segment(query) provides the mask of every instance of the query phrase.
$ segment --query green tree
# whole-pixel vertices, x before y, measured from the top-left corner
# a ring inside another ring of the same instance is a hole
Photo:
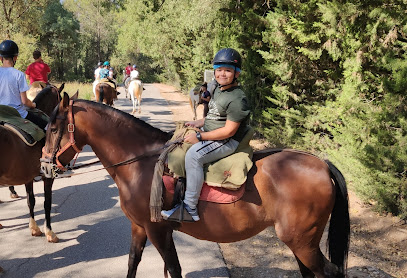
[[[50,65],[55,77],[60,80],[65,76],[69,76],[69,75],[75,67],[77,62],[76,58],[79,52],[79,38],[78,34],[79,28],[79,22],[74,17],[72,13],[66,10],[58,0],[54,0],[49,3],[41,20],[41,27],[40,42],[43,47],[47,50],[47,54],[54,59],[51,65]]]

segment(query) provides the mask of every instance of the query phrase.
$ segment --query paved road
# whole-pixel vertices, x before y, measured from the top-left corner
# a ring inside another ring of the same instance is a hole
[[[0,222],[4,227],[0,232],[0,264],[6,271],[0,278],[62,277],[92,277],[104,278],[125,277],[127,273],[127,263],[130,238],[130,223],[121,211],[117,187],[106,171],[104,170],[54,181],[52,219],[54,229],[61,241],[56,244],[47,243],[45,237],[34,238],[29,234],[28,223],[28,212],[23,185],[15,188],[23,198],[11,201],[7,188],[0,188],[0,198],[4,203],[0,204]],[[199,240],[175,231],[175,242],[185,278],[229,277],[222,255],[217,244]],[[138,117],[163,130],[170,130],[174,128],[173,120],[164,100],[157,89],[151,85],[147,85],[143,95],[142,112]],[[163,261],[154,247],[148,242],[136,277],[150,278],[163,277]],[[44,220],[42,182],[36,182],[35,187],[37,204],[36,209],[36,221],[42,227]],[[87,162],[97,160],[90,147],[86,147],[80,155],[77,163]],[[123,92],[114,107],[131,113],[132,107],[131,102],[124,98]],[[98,169],[101,165],[95,165],[85,170]]]

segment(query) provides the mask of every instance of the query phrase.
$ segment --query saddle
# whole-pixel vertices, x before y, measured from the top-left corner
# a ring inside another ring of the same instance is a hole
[[[231,190],[220,187],[216,187],[210,186],[205,182],[204,182],[199,200],[216,203],[220,203],[224,204],[231,203],[238,201],[243,195],[245,191],[246,183],[243,183],[238,190]],[[178,179],[164,174],[163,178],[163,182],[166,190],[172,194],[174,194],[175,190],[175,185]]]
[[[18,111],[12,107],[4,105],[0,105],[0,125],[1,125],[18,135],[28,146],[32,146],[46,136],[42,129],[30,121],[25,119],[21,117]],[[48,116],[38,109],[31,109],[30,111],[40,115],[48,121]]]
[[[114,82],[107,78],[102,78],[99,83],[103,83],[107,84],[113,88],[115,89],[115,85]]]

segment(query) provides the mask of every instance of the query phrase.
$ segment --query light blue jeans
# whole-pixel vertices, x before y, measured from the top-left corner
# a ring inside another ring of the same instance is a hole
[[[229,139],[214,141],[201,141],[195,144],[187,151],[185,159],[186,179],[186,189],[184,202],[193,209],[196,208],[204,181],[204,175],[203,168],[204,164],[218,160],[231,154],[237,149],[239,142],[230,138]]]

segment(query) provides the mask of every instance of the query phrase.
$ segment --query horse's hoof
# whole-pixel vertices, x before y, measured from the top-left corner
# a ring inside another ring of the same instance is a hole
[[[12,199],[16,199],[21,197],[16,193],[11,193],[10,196]]]
[[[35,229],[31,229],[31,235],[37,237],[42,236],[43,234],[39,228],[38,227]]]
[[[4,228],[3,227],[0,223],[0,229]]]
[[[30,218],[29,223],[29,227],[31,231],[31,235],[34,236],[42,236],[43,234],[37,224],[33,218]]]
[[[52,230],[48,230],[50,231],[47,231],[46,238],[47,236],[47,241],[51,243],[57,243],[59,242],[59,238],[56,235]]]

